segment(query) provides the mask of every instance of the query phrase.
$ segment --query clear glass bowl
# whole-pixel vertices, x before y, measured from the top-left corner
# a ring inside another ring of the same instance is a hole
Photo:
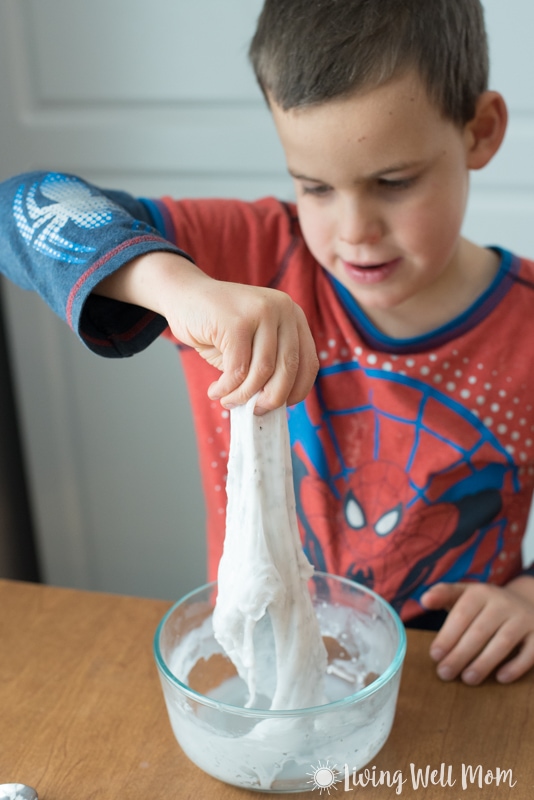
[[[287,711],[245,708],[246,688],[213,636],[211,618],[216,599],[217,583],[208,584],[190,593],[174,605],[162,619],[155,634],[154,653],[172,729],[181,748],[198,767],[221,781],[251,790],[283,793],[328,788],[351,777],[374,757],[387,740],[393,722],[406,644],[404,627],[396,613],[388,603],[372,591],[352,581],[322,573],[316,573],[308,583],[313,603],[329,655],[329,702],[322,706]],[[357,676],[355,683],[342,677],[355,671]]]

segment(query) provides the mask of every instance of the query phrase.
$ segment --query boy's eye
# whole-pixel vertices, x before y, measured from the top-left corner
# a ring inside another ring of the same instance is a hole
[[[410,178],[396,179],[390,179],[382,178],[378,180],[379,185],[384,188],[394,190],[400,190],[409,188],[413,185],[415,181],[415,177],[408,177]]]
[[[327,185],[319,184],[307,185],[303,184],[302,187],[302,193],[304,194],[316,196],[324,196],[331,191],[331,187]]]

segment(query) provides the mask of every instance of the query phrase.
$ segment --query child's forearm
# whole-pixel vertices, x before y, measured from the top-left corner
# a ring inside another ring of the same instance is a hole
[[[168,319],[169,313],[168,305],[175,296],[174,291],[186,295],[191,291],[192,285],[200,281],[212,280],[187,259],[177,254],[161,251],[156,251],[144,254],[134,259],[100,282],[94,289],[94,293],[113,299],[137,305],[156,312]]]
[[[219,288],[220,282],[208,276],[186,258],[172,252],[152,251],[135,258],[99,283],[94,292],[112,299],[136,305],[155,312],[165,318],[174,336],[180,341],[201,351],[203,347],[213,345],[213,333],[205,329],[204,322],[206,318],[217,320],[221,312],[217,305],[222,301],[223,294]]]
[[[197,350],[202,357],[223,374],[210,386],[209,396],[229,407],[246,402],[252,395],[262,390],[257,407],[258,412],[301,401],[312,387],[318,368],[318,361],[313,340],[303,312],[286,294],[275,289],[221,281],[211,278],[189,261],[178,254],[154,251],[134,259],[103,280],[93,291],[107,297],[147,308],[163,316],[176,339]]]

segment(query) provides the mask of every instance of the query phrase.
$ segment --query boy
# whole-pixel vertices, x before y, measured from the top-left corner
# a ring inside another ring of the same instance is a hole
[[[1,270],[23,286],[36,288],[94,351],[107,355],[131,355],[163,332],[178,342],[192,398],[207,505],[210,573],[214,578],[224,535],[224,482],[229,436],[227,409],[259,392],[257,413],[288,402],[292,446],[297,507],[305,549],[315,566],[368,584],[393,603],[408,624],[431,625],[432,612],[450,611],[430,650],[441,677],[479,684],[496,666],[498,681],[514,681],[534,665],[534,569],[522,570],[520,553],[534,482],[534,410],[529,348],[534,265],[502,250],[482,248],[460,237],[470,170],[483,168],[498,150],[507,124],[503,97],[487,89],[487,57],[482,11],[478,0],[293,0],[267,0],[251,48],[251,59],[274,118],[296,186],[297,206],[273,201],[138,201],[119,193],[101,192],[70,176],[32,175],[6,182],[2,190],[3,218],[14,220]]]

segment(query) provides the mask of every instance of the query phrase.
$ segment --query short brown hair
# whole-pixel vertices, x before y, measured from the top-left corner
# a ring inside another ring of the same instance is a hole
[[[438,106],[445,117],[461,125],[473,118],[478,97],[488,88],[488,52],[483,10],[479,0],[266,0],[248,54],[259,84],[267,98],[271,98],[284,110],[316,104],[363,89],[377,87],[406,70],[415,68],[426,86],[430,99]]]

